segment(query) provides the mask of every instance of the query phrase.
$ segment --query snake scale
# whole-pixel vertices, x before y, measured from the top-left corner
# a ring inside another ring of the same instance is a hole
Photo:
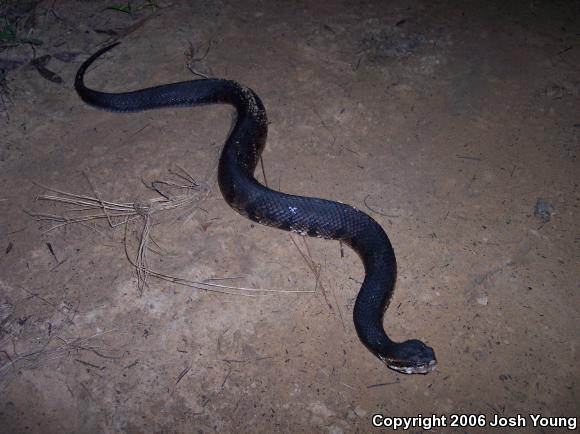
[[[211,78],[174,83],[123,93],[106,93],[87,88],[84,84],[84,75],[87,69],[98,57],[119,43],[99,49],[79,67],[75,81],[75,88],[82,100],[94,107],[115,112],[133,112],[166,107],[193,106],[212,104],[229,104],[238,111],[235,123],[221,153],[218,168],[218,182],[224,198],[233,209],[255,222],[304,235],[342,241],[358,253],[364,265],[365,277],[355,302],[353,316],[356,330],[363,344],[391,369],[407,374],[431,372],[437,364],[433,349],[418,340],[408,340],[400,343],[392,341],[386,334],[382,325],[383,314],[393,291],[396,279],[396,258],[388,237],[380,225],[368,215],[349,205],[323,199],[292,195],[270,189],[254,179],[254,172],[266,142],[267,132],[267,119],[265,109],[259,97],[250,89],[230,80]]]

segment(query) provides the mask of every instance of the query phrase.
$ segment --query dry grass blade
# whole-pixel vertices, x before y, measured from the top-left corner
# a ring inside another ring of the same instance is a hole
[[[180,285],[189,287],[208,292],[232,295],[239,295],[249,297],[255,297],[271,295],[272,293],[293,294],[316,293],[316,290],[290,290],[266,288],[259,288],[243,287],[211,283],[207,280],[203,281],[195,281],[169,275],[155,271],[142,265],[140,266],[134,261],[133,261],[127,247],[125,251],[128,261],[137,269],[141,269],[140,272],[156,278]]]
[[[140,293],[145,289],[151,276],[163,280],[208,292],[254,297],[272,294],[314,293],[318,290],[294,290],[242,287],[213,283],[209,279],[204,281],[193,281],[165,274],[151,269],[149,265],[148,252],[158,253],[149,246],[153,244],[163,250],[152,238],[153,218],[158,213],[174,209],[194,206],[190,216],[198,209],[197,205],[208,197],[212,190],[212,185],[208,180],[213,179],[217,166],[217,159],[209,174],[206,181],[199,182],[182,167],[176,166],[178,170],[169,172],[177,179],[155,181],[151,183],[151,189],[160,195],[146,202],[117,202],[104,200],[99,196],[95,187],[89,180],[91,187],[95,193],[95,197],[86,195],[76,194],[36,184],[55,194],[38,195],[37,200],[58,203],[67,207],[61,215],[28,211],[28,214],[43,222],[55,222],[45,233],[60,228],[76,224],[86,226],[93,230],[98,230],[87,223],[106,220],[110,228],[124,226],[123,242],[127,259],[135,269]],[[130,252],[129,224],[137,220],[141,220],[141,226],[138,232],[136,251],[134,255]],[[175,195],[161,190],[161,186],[176,189],[181,193]],[[318,287],[319,276],[314,265],[313,271],[317,277],[316,283]]]
[[[113,332],[117,331],[117,329],[113,329],[97,333],[87,337],[82,337],[71,339],[67,339],[57,336],[50,338],[44,343],[40,349],[21,354],[14,355],[13,357],[7,357],[6,361],[0,367],[0,381],[7,379],[7,374],[11,369],[15,371],[24,367],[37,367],[42,363],[46,362],[69,355],[73,352],[88,348],[85,346],[92,340]],[[54,347],[50,348],[51,342],[54,340],[61,342]]]
[[[320,291],[326,303],[330,310],[334,309],[332,305],[329,301],[325,290],[321,282],[321,266],[313,260],[309,250],[308,244],[304,238],[303,239],[305,246],[306,251],[304,251],[300,248],[292,235],[290,233],[290,238],[292,242],[315,277],[316,283],[316,289],[320,288]]]
[[[196,49],[193,43],[189,40],[189,48],[185,55],[187,61],[186,65],[190,72],[200,77],[207,79],[212,75],[211,68],[209,68],[209,74],[204,73],[198,70],[195,65],[203,61],[207,56],[211,48],[211,41],[209,42],[205,52],[202,56],[196,57]]]

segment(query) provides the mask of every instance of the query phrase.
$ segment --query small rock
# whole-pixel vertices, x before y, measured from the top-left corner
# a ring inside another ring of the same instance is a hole
[[[534,208],[534,216],[540,219],[545,223],[549,222],[551,217],[553,208],[551,204],[543,199],[538,197],[536,204]]]
[[[476,300],[478,304],[485,306],[488,304],[488,297],[485,295],[481,296],[478,296]]]

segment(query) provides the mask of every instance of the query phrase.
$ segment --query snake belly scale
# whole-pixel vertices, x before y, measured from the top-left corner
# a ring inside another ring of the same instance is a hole
[[[425,374],[433,370],[437,364],[433,349],[418,340],[395,342],[386,335],[382,324],[383,314],[393,291],[396,279],[396,261],[394,252],[388,237],[380,225],[368,215],[349,205],[322,199],[292,195],[270,189],[257,181],[253,175],[266,142],[267,132],[267,119],[265,109],[259,97],[250,89],[230,80],[210,78],[169,84],[123,93],[107,93],[94,90],[84,86],[84,75],[87,69],[98,57],[118,44],[116,43],[99,50],[81,65],[76,75],[75,88],[83,101],[97,108],[117,112],[133,112],[159,108],[183,106],[189,107],[211,104],[229,104],[238,111],[235,123],[221,153],[218,168],[218,184],[225,200],[237,212],[258,223],[305,235],[343,241],[358,253],[364,265],[365,277],[355,302],[353,317],[356,330],[362,343],[390,368],[399,372],[410,374],[417,373]]]

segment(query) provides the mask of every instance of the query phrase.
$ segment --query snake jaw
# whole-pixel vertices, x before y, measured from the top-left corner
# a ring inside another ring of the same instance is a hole
[[[409,365],[402,361],[397,361],[380,356],[378,357],[385,363],[387,367],[398,372],[409,375],[412,374],[426,374],[436,369],[437,362],[435,359],[431,360],[426,364],[420,365]]]

